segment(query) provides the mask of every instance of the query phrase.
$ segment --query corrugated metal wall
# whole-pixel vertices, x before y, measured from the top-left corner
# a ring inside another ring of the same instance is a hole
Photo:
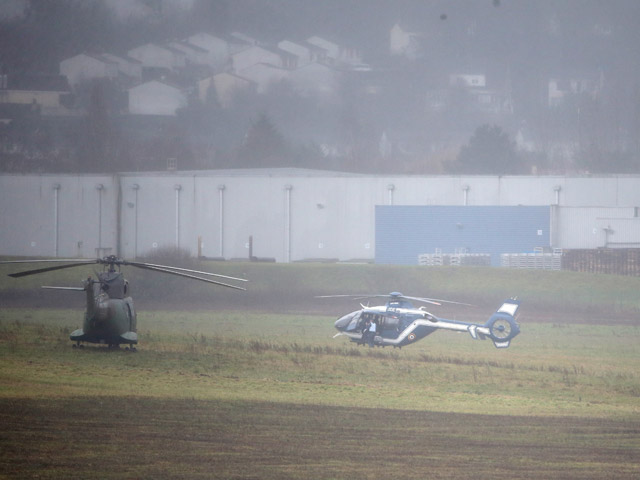
[[[552,246],[560,248],[591,248],[628,245],[640,242],[640,230],[634,207],[640,207],[640,176],[567,177],[563,176],[468,176],[366,175],[297,169],[256,169],[189,172],[145,172],[110,175],[0,175],[0,254],[8,255],[93,257],[100,246],[127,258],[143,255],[158,247],[180,246],[196,254],[200,237],[203,256],[246,259],[248,238],[253,237],[253,255],[284,262],[308,259],[373,260],[376,254],[375,207],[382,205],[454,206],[523,206],[560,205],[552,217]]]
[[[550,207],[532,206],[376,206],[376,263],[416,265],[420,254],[433,253],[438,249],[445,253],[454,253],[458,251],[481,254],[490,254],[494,266],[500,266],[500,253],[532,253],[536,247],[550,247]]]
[[[640,246],[640,218],[637,217],[638,211],[637,207],[584,207],[552,206],[552,245],[564,249],[582,249],[636,247]]]

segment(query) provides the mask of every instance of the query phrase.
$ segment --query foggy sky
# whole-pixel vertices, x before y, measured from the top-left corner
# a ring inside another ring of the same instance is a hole
[[[144,0],[93,0],[104,3],[120,20],[149,16],[151,8],[159,9],[167,17],[194,7],[196,3],[223,5],[229,13],[226,19],[228,31],[243,31],[265,42],[276,42],[285,38],[300,39],[315,34],[333,35],[363,51],[370,58],[387,45],[389,28],[398,21],[405,30],[417,32],[425,36],[426,46],[440,46],[434,41],[443,35],[453,42],[461,31],[483,39],[483,46],[488,50],[482,54],[492,61],[513,61],[513,57],[525,55],[550,46],[569,52],[559,63],[570,66],[575,61],[578,67],[598,68],[617,61],[627,62],[636,69],[639,61],[640,34],[637,26],[640,19],[640,3],[636,0],[390,0],[163,0],[151,2]],[[0,19],[13,18],[25,9],[30,0],[3,0],[0,4]],[[588,53],[592,54],[586,58],[571,58],[578,53]],[[540,61],[539,53],[528,61]],[[546,37],[546,43],[540,43],[542,37]],[[548,52],[552,57],[558,52]]]

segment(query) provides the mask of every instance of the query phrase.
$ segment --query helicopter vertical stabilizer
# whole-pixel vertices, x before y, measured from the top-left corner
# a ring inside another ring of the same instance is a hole
[[[487,336],[492,340],[496,348],[508,348],[511,340],[521,332],[519,326],[516,322],[517,313],[520,305],[519,301],[514,298],[505,301],[483,326],[482,331],[478,328],[477,335],[483,339]],[[470,331],[473,338],[475,333]]]

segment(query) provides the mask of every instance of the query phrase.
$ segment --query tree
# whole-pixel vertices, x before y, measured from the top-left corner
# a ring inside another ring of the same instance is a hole
[[[284,138],[273,123],[265,113],[261,113],[258,117],[249,127],[242,145],[239,150],[237,158],[242,166],[255,167],[266,167],[281,166],[289,161],[290,154],[288,146]]]
[[[492,126],[486,124],[477,128],[474,134],[470,139],[468,144],[462,147],[456,162],[450,165],[450,170],[460,173],[473,174],[487,174],[500,175],[524,173],[524,165],[516,150],[514,142],[510,140],[508,134],[496,125]]]
[[[86,110],[86,114],[78,120],[82,122],[69,138],[69,147],[76,152],[76,163],[81,172],[115,172],[131,169],[131,162],[129,149],[131,141],[121,127],[121,117],[119,113],[122,107],[122,97],[116,85],[105,79],[94,79],[79,85],[77,99],[80,106]]]
[[[594,141],[581,149],[577,156],[576,163],[582,169],[592,173],[613,173],[622,174],[626,173],[637,174],[640,166],[637,157],[630,152],[622,150],[603,152]]]
[[[106,102],[103,82],[95,80],[91,85],[88,108],[83,129],[83,133],[78,142],[79,163],[82,170],[88,172],[94,172],[115,171],[112,164],[113,154],[113,130]]]

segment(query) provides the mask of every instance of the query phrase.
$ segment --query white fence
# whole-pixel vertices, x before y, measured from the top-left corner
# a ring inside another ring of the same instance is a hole
[[[511,253],[501,254],[501,266],[506,268],[529,269],[561,270],[562,266],[562,249],[556,249],[551,253],[537,249],[532,253]],[[474,254],[457,252],[455,253],[442,253],[438,248],[435,253],[429,254],[420,254],[418,258],[419,265],[424,266],[491,266],[491,254]]]
[[[553,253],[546,253],[539,251],[532,253],[506,254],[501,254],[501,266],[507,268],[530,269],[561,270],[562,266],[562,250],[558,249],[554,249]]]
[[[418,264],[422,266],[440,266],[444,265],[457,266],[491,266],[491,254],[474,254],[462,252],[457,252],[452,254],[446,253],[436,250],[436,253],[430,254],[420,254],[418,257]]]

